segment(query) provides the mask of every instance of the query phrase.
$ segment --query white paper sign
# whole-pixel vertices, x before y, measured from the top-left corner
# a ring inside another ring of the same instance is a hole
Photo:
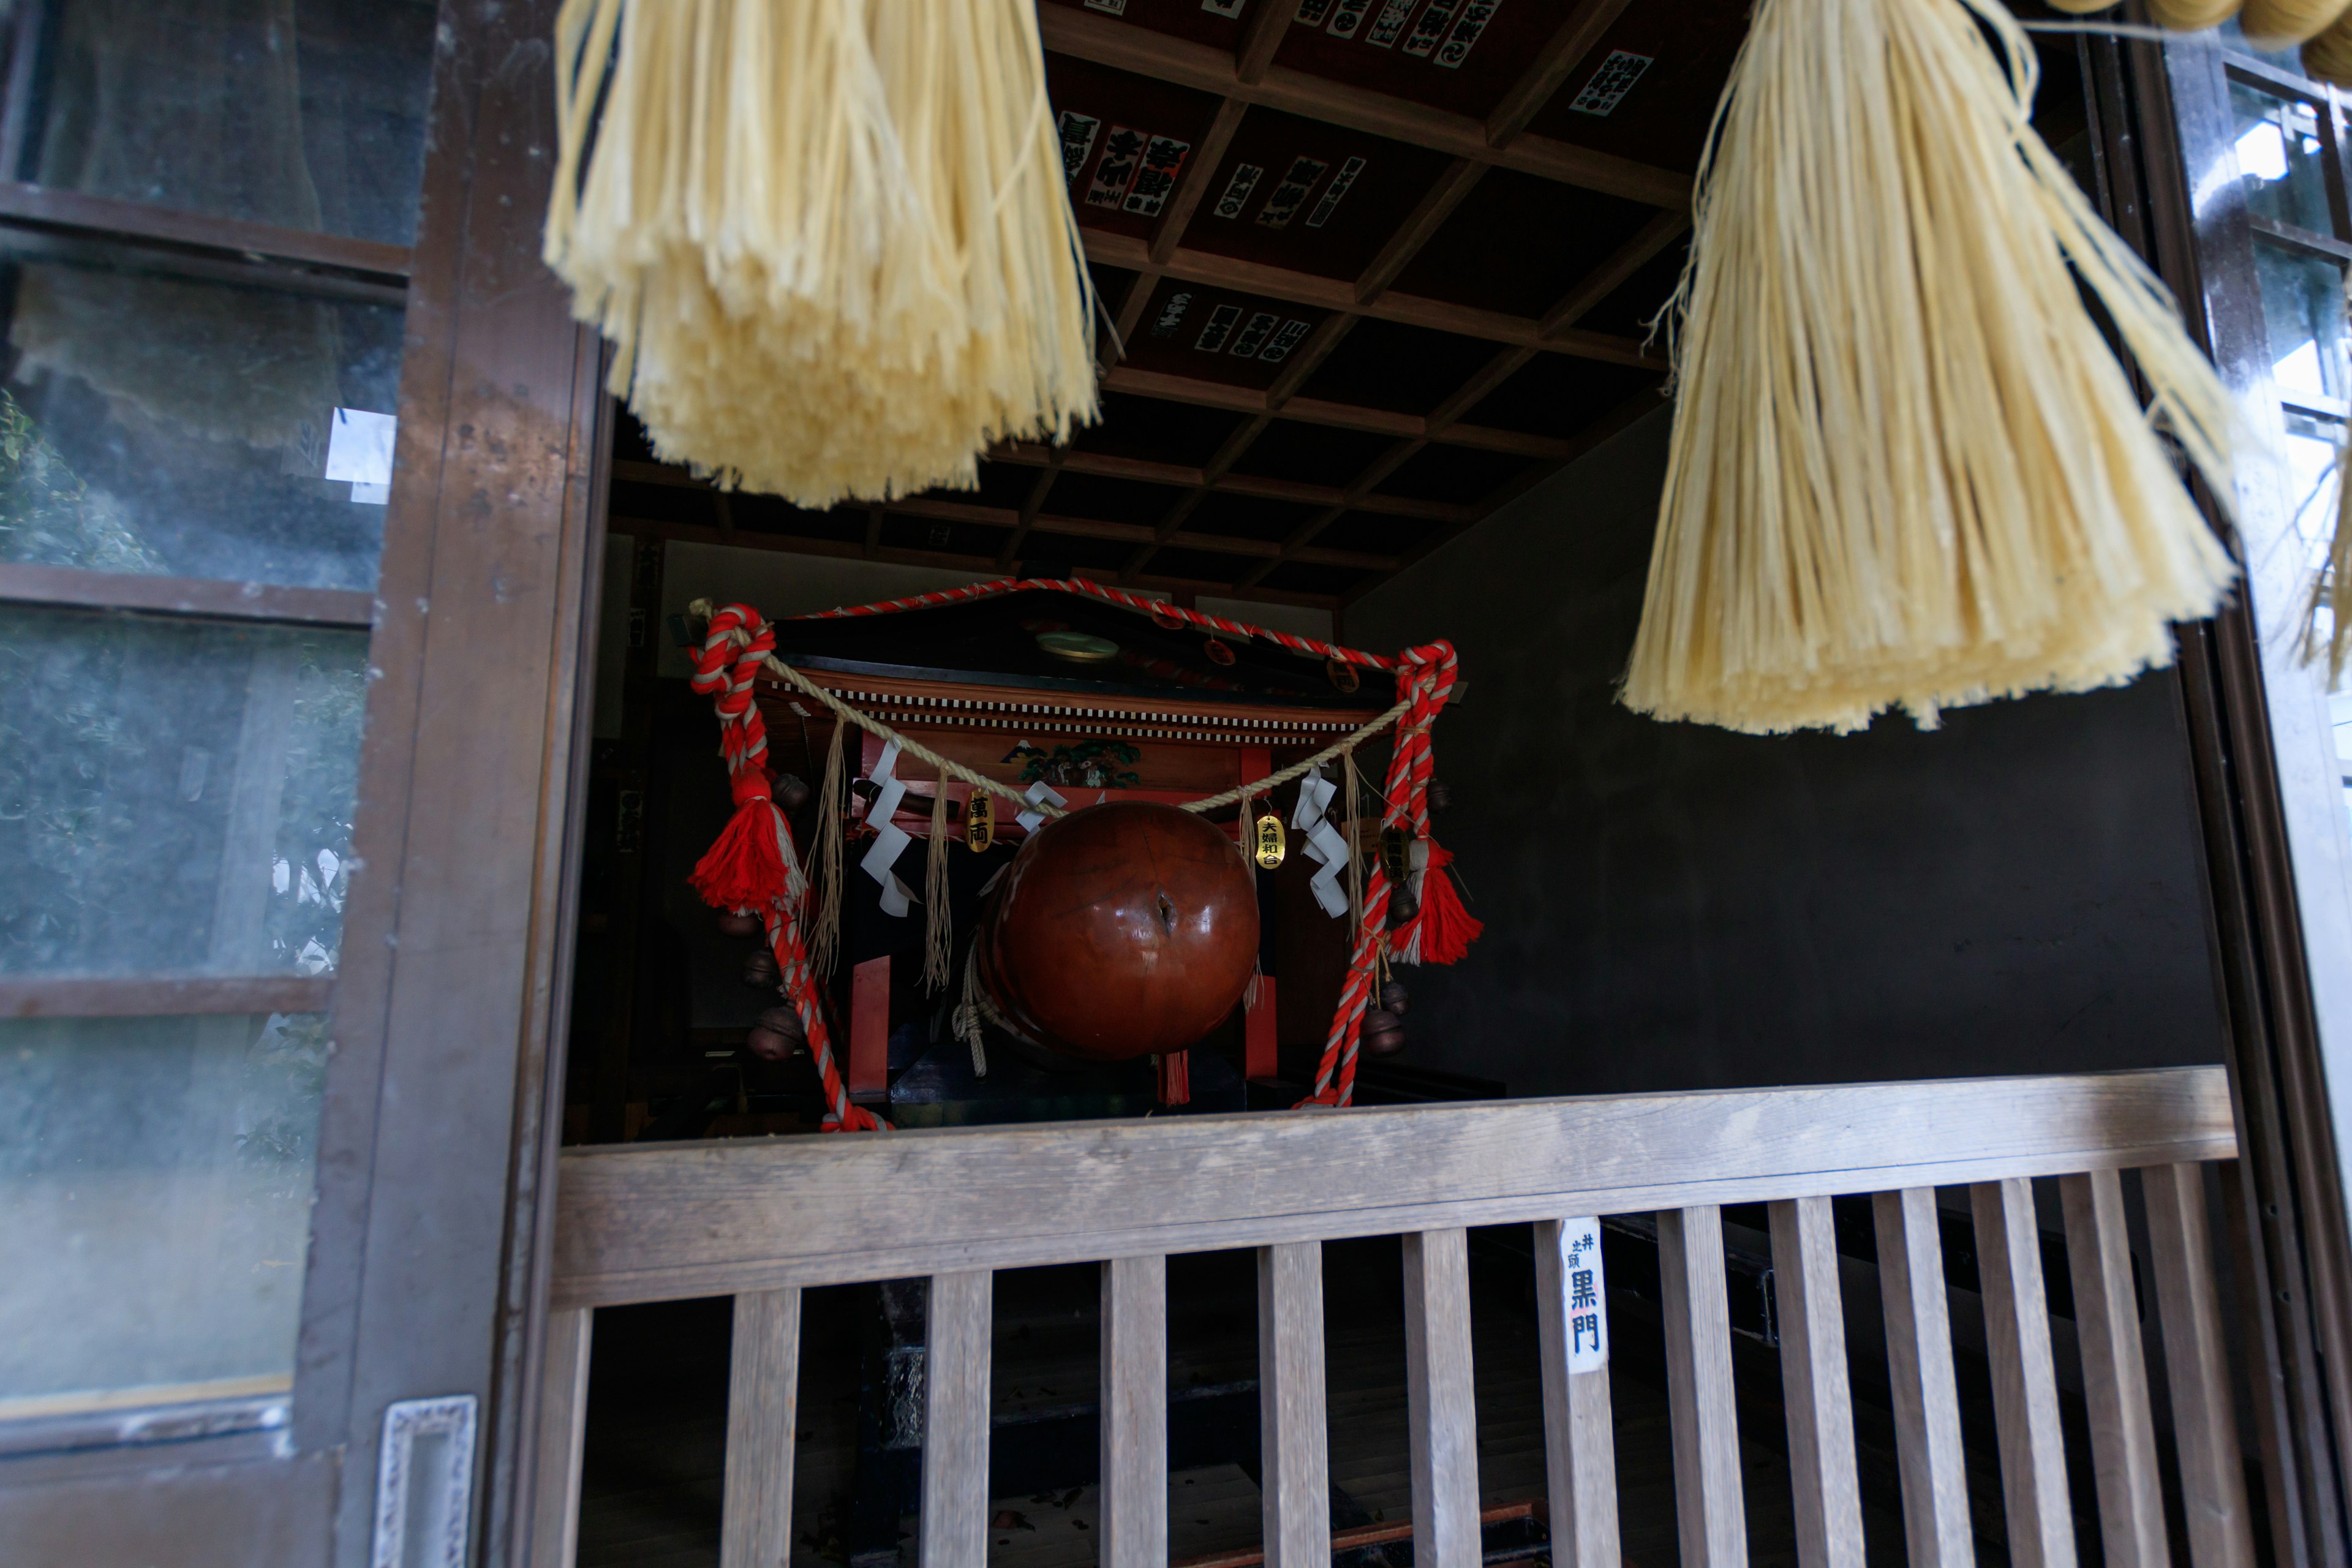
[[[1569,1371],[1572,1373],[1598,1371],[1607,1366],[1608,1353],[1606,1292],[1597,1217],[1564,1219],[1559,1229],[1561,1286],[1567,1320],[1565,1331]]]
[[[394,415],[338,407],[332,411],[323,477],[327,479],[348,482],[353,486],[352,500],[363,504],[384,504],[388,500],[397,420]]]

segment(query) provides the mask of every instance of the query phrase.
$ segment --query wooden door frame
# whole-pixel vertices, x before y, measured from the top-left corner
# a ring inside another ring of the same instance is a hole
[[[376,1503],[377,1439],[392,1401],[470,1394],[477,1422],[469,1515],[472,1562],[520,1561],[530,1443],[550,1243],[546,1188],[557,1146],[609,437],[602,347],[538,257],[553,156],[552,0],[490,6],[441,0],[417,233],[411,249],[290,235],[291,265],[407,269],[396,454],[373,616],[349,899],[318,1148],[316,1189],[290,1415],[283,1426],[215,1434],[196,1429],[0,1461],[0,1559],[108,1567],[167,1560],[192,1568],[300,1568],[369,1562]],[[124,206],[165,243],[245,254],[252,226]],[[55,223],[72,198],[43,197],[25,222]]]
[[[2352,1108],[2352,1064],[2329,1079],[2328,1060],[2352,1050],[2352,843],[2327,711],[2326,679],[2300,653],[2307,586],[2291,511],[2267,465],[2248,465],[2223,531],[2246,573],[2242,588],[2212,620],[2181,627],[2179,678],[2203,836],[2216,962],[2227,1006],[2232,1089],[2242,1157],[2226,1175],[2242,1310],[2254,1339],[2247,1356],[2273,1551],[2279,1560],[2343,1568],[2352,1470],[2352,1261],[2339,1121]],[[2112,221],[2170,284],[2194,332],[2241,400],[2274,429],[2279,420],[2254,271],[2252,220],[2236,167],[2223,47],[2210,30],[2157,43],[2087,37],[2082,46]],[[2344,130],[2342,100],[2330,91],[2338,132]],[[2210,517],[2224,512],[2200,489]]]

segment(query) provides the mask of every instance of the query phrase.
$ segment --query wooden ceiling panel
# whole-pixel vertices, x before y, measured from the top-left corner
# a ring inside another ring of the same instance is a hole
[[[1127,342],[1124,363],[1138,370],[1161,372],[1262,390],[1281,376],[1288,360],[1328,312],[1207,285],[1161,279]]]
[[[1081,226],[1137,237],[1148,237],[1158,225],[1177,180],[1215,117],[1221,100],[1215,95],[1050,52],[1045,56],[1048,92],[1061,135],[1064,175]]]
[[[1335,279],[1355,279],[1452,163],[1444,153],[1260,106],[1244,116],[1223,159],[1215,166],[1183,237],[1187,248]]]
[[[1379,487],[1381,493],[1472,506],[1539,466],[1524,458],[1463,447],[1433,445],[1421,450],[1387,477]]]
[[[1627,6],[1529,126],[1531,133],[1684,173],[1696,170],[1715,108],[1746,33],[1752,0],[1645,0]]]
[[[1184,521],[1186,532],[1276,542],[1286,539],[1316,513],[1317,508],[1302,503],[1224,492],[1213,492],[1202,497]],[[1357,544],[1327,536],[1320,542],[1335,548],[1356,549]]]
[[[1023,574],[1031,576],[1063,575],[1072,567],[1108,580],[1132,552],[1133,545],[1119,541],[1050,533],[1042,531],[1031,533],[1024,546],[1020,566]],[[1231,580],[1229,568],[1213,580]]]
[[[1542,317],[1593,269],[1658,216],[1655,207],[1499,168],[1487,172],[1396,281],[1400,291],[1523,317]]]
[[[1345,486],[1393,443],[1394,437],[1369,432],[1343,430],[1278,419],[1268,426],[1234,464],[1234,472],[1321,485]]]
[[[1197,468],[1207,462],[1247,416],[1234,412],[1107,391],[1100,395],[1102,419],[1096,425],[1083,428],[1071,444],[1076,450]]]
[[[939,499],[966,500],[992,506],[1018,508],[1023,505],[1035,479],[1035,470],[1019,465],[983,461],[979,466],[979,485],[974,490],[940,489],[927,493]]]
[[[1157,552],[1150,563],[1152,574],[1199,581],[1233,582],[1239,571],[1252,563],[1249,557],[1172,546]]]
[[[1416,415],[1426,414],[1494,357],[1495,346],[1489,342],[1387,321],[1360,321],[1307,382],[1302,395]]]
[[[729,521],[736,534],[782,535],[837,541],[861,540],[869,530],[869,509],[861,504],[841,506],[824,511],[809,511],[773,497],[738,494],[729,496]],[[708,515],[702,521],[707,524],[714,521]]]
[[[1063,5],[1116,18],[1162,34],[1233,51],[1237,45],[1243,26],[1243,15],[1247,0],[1218,0],[1213,5],[1200,0],[1041,0],[1044,4]]]
[[[1580,329],[1640,340],[1649,334],[1649,321],[1674,294],[1688,255],[1687,239],[1670,247],[1643,266],[1584,314],[1576,324]],[[1658,352],[1664,353],[1665,341],[1662,332],[1657,344]]]
[[[915,550],[970,556],[984,556],[995,550],[1003,539],[1003,531],[975,522],[923,516],[911,516],[886,510],[882,526],[876,542],[882,549]]]
[[[1433,537],[1449,530],[1451,526],[1438,521],[1353,510],[1331,522],[1318,537],[1318,543],[1335,549],[1344,549],[1376,555],[1403,557],[1427,543]]]
[[[1341,596],[1377,579],[1375,574],[1349,568],[1299,562],[1286,562],[1278,565],[1262,580],[1261,585],[1278,592],[1305,595]]]
[[[658,521],[706,525],[713,521],[712,500],[709,491],[677,486],[629,481],[616,472],[610,487],[610,507],[614,512]]]
[[[1535,356],[1471,412],[1470,422],[1547,436],[1571,436],[1622,402],[1647,388],[1660,387],[1664,379],[1655,373],[1626,367],[1567,362],[1560,356]]]
[[[1275,58],[1278,66],[1482,120],[1494,110],[1561,22],[1565,5],[1530,0],[1297,0],[1297,14]]]
[[[1172,488],[1091,474],[1072,473],[1066,469],[1057,476],[1040,510],[1055,515],[1143,525],[1157,524],[1183,492]]]

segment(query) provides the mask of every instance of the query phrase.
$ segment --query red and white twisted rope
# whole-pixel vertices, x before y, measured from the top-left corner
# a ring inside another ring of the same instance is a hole
[[[1086,580],[1006,578],[978,584],[790,617],[795,619],[856,618],[925,608],[1033,590],[1056,591],[1091,597],[1143,613],[1165,624],[1168,620],[1270,642],[1297,653],[1383,670],[1398,668],[1398,659],[1235,621]]]
[[[884,1126],[868,1111],[851,1103],[836,1064],[798,919],[806,884],[800,874],[788,825],[772,802],[764,759],[768,749],[763,721],[752,695],[752,683],[774,646],[773,627],[748,605],[730,605],[713,615],[688,684],[696,692],[712,696],[721,731],[721,752],[738,810],[755,805],[772,821],[783,876],[764,907],[743,910],[761,916],[781,977],[780,990],[790,999],[799,1016],[821,1079],[827,1110],[822,1124],[824,1131],[872,1131]]]
[[[1393,934],[1387,931],[1387,912],[1391,892],[1383,857],[1375,856],[1350,961],[1312,1092],[1304,1102],[1342,1106],[1351,1103],[1363,1017],[1373,995],[1383,942],[1392,951],[1404,951],[1417,939],[1428,901]],[[1455,685],[1458,659],[1450,643],[1441,641],[1407,650],[1390,665],[1398,670],[1399,699],[1411,704],[1399,727],[1388,770],[1383,832],[1409,819],[1418,838],[1428,838],[1427,789],[1433,769],[1429,728],[1449,699]]]

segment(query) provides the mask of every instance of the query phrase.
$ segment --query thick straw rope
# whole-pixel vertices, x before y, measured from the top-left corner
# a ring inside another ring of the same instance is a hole
[[[1931,724],[1938,709],[2042,689],[2079,689],[2119,682],[2174,657],[2168,622],[2210,614],[2235,568],[2193,503],[2080,292],[2095,294],[2154,394],[2154,415],[2225,498],[2233,445],[2260,445],[2157,279],[2099,219],[2027,121],[2037,69],[2029,39],[1998,0],[1762,0],[1722,104],[1699,180],[1692,259],[1677,295],[1679,402],[1643,615],[1622,695],[1637,710],[1753,731],[1860,728],[1894,705]]]

